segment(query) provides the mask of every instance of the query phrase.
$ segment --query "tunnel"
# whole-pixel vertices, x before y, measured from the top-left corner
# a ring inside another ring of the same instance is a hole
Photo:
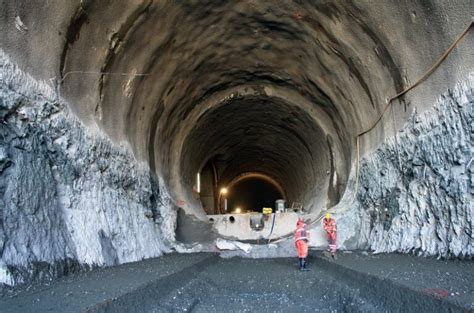
[[[292,106],[278,99],[266,99],[265,95],[260,96],[252,95],[230,100],[224,105],[210,110],[196,122],[188,138],[184,141],[183,156],[179,169],[182,171],[180,183],[186,191],[192,186],[195,175],[208,160],[212,159],[220,173],[217,184],[222,187],[228,187],[232,180],[247,172],[253,172],[262,174],[277,182],[288,197],[289,201],[306,202],[308,203],[316,198],[318,208],[324,207],[327,197],[335,204],[345,184],[343,178],[347,179],[347,172],[343,172],[345,161],[342,154],[336,157],[336,144],[332,142],[330,135],[325,134],[318,122],[297,106]],[[337,176],[336,163],[341,168]],[[337,182],[338,177],[343,182]],[[331,177],[337,180],[332,182]]]
[[[237,179],[227,188],[232,190],[232,193],[225,195],[228,200],[228,212],[263,211],[264,206],[265,207],[274,209],[276,201],[285,199],[283,190],[281,186],[274,184],[271,180],[260,174],[251,173],[245,174]]]
[[[369,31],[366,22],[329,3],[289,5],[278,10],[288,12],[284,18],[261,4],[254,7],[241,3],[235,6],[223,3],[207,6],[198,4],[161,6],[150,2],[132,10],[129,21],[117,26],[117,33],[90,35],[88,30],[106,26],[101,17],[110,7],[91,2],[79,8],[67,28],[67,42],[62,49],[59,75],[61,95],[78,104],[71,108],[82,118],[95,121],[115,140],[125,140],[130,143],[137,157],[149,163],[151,168],[163,178],[173,199],[182,204],[186,212],[202,217],[202,208],[192,195],[193,178],[209,159],[218,158],[218,184],[222,185],[242,173],[252,171],[264,173],[281,182],[291,201],[303,202],[311,211],[335,205],[344,191],[355,149],[354,134],[363,130],[380,112],[384,94],[389,90],[395,92],[401,89],[403,81],[390,54],[377,37]],[[94,67],[95,58],[103,58],[100,53],[84,56],[83,45],[102,47],[106,54],[100,69],[105,73],[133,73],[129,76],[75,73]],[[337,15],[341,30],[329,27]],[[384,131],[379,130],[374,137],[383,137]],[[202,22],[205,11],[209,16]],[[186,57],[186,52],[196,57]]]
[[[225,215],[239,209],[261,213],[264,206],[275,210],[275,200],[285,200],[287,207],[297,203],[302,209],[288,218],[287,230],[281,232],[281,238],[294,231],[295,218],[306,218],[319,235],[322,215],[329,210],[339,220],[341,247],[448,257],[472,257],[472,208],[468,207],[472,191],[472,154],[471,122],[473,66],[472,2],[439,1],[151,1],[30,1],[2,1],[0,52],[2,80],[0,170],[1,221],[0,250],[3,283],[31,279],[31,270],[43,262],[51,265],[47,275],[56,276],[63,269],[86,264],[115,265],[184,250],[178,239],[186,237],[206,247],[228,223]],[[256,233],[248,226],[249,240],[269,234],[270,229]],[[459,41],[436,63],[460,34]],[[321,246],[323,241],[316,236],[314,246]],[[240,238],[237,229],[228,239]],[[273,229],[271,218],[266,225]]]

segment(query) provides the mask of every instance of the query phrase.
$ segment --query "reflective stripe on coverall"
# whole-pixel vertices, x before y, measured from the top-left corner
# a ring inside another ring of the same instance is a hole
[[[337,249],[337,232],[336,223],[334,219],[330,218],[331,219],[324,218],[323,223],[324,221],[324,229],[325,229],[327,233],[327,237],[329,245],[329,249],[331,253],[335,253]]]
[[[296,230],[294,239],[298,254],[298,258],[306,258],[308,254],[308,235],[305,226],[307,225],[303,224],[300,224]]]

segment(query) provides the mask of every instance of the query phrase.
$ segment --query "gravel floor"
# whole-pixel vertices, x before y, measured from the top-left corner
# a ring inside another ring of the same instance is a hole
[[[464,307],[469,308],[474,311],[474,261],[448,260],[440,260],[416,257],[412,255],[398,254],[387,254],[369,255],[366,253],[360,253],[344,254],[339,255],[335,263],[354,270],[364,273],[374,275],[383,279],[387,279],[421,292],[445,299]]]
[[[123,265],[70,276],[51,283],[19,291],[15,296],[0,298],[0,312],[217,312],[398,312],[418,311],[426,303],[426,309],[434,305],[438,310],[467,311],[474,309],[474,263],[470,261],[441,261],[397,254],[381,255],[367,255],[360,253],[341,253],[335,262],[316,252],[312,252],[310,258],[311,272],[301,272],[296,269],[296,259],[290,258],[268,259],[247,259],[237,258],[223,259],[210,254],[172,254],[161,258]]]

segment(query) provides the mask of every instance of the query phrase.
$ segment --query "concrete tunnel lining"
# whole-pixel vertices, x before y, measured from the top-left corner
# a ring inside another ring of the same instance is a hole
[[[313,115],[315,110],[324,111],[324,117],[319,117],[320,127],[332,130],[327,132],[335,143],[334,157],[344,159],[341,172],[342,190],[350,167],[353,144],[351,134],[364,128],[378,112],[384,90],[398,90],[402,83],[392,58],[378,36],[362,19],[349,12],[353,8],[349,5],[324,3],[314,4],[292,4],[277,6],[271,14],[263,14],[264,4],[256,5],[254,14],[244,13],[248,9],[245,4],[214,4],[204,19],[198,6],[193,9],[163,4],[150,3],[133,11],[129,18],[136,21],[123,23],[111,40],[102,69],[112,72],[146,73],[146,76],[100,76],[98,100],[94,100],[93,115],[112,137],[117,139],[128,138],[138,157],[148,160],[159,176],[163,176],[175,201],[183,203],[187,212],[200,215],[199,206],[191,197],[191,187],[179,180],[188,180],[188,173],[181,170],[183,143],[198,114],[207,108],[201,104],[217,93],[231,95],[230,90],[246,85],[258,86],[263,92],[259,93],[263,100],[268,90],[284,90],[289,96],[288,102],[309,102],[308,114]],[[94,27],[100,27],[98,4],[92,4],[85,8],[87,19],[77,31],[90,36],[75,36],[73,43],[78,49],[68,49],[65,54],[62,73],[77,67],[79,61],[82,68],[90,62],[77,54],[83,45],[102,40],[98,31],[87,32]],[[77,77],[70,76],[64,83],[63,93],[74,99],[78,95],[68,86],[78,86]],[[292,15],[279,15],[277,11],[310,12],[314,14]],[[320,199],[313,204],[314,208],[337,203]],[[292,187],[301,190],[307,188],[293,182]],[[309,204],[312,198],[308,196],[303,200]],[[188,57],[198,51],[197,57]],[[234,51],[248,51],[243,54]],[[333,26],[337,19],[338,27]]]

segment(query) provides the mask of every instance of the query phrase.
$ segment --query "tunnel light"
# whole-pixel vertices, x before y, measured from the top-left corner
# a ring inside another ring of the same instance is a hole
[[[240,207],[238,207],[235,209],[235,213],[241,213],[242,211]]]
[[[198,171],[197,176],[197,192],[200,193],[201,189],[200,178],[200,174]]]
[[[224,198],[224,210],[227,214],[227,198],[225,197],[228,192],[227,188],[223,187],[222,189],[221,187],[220,193]]]

